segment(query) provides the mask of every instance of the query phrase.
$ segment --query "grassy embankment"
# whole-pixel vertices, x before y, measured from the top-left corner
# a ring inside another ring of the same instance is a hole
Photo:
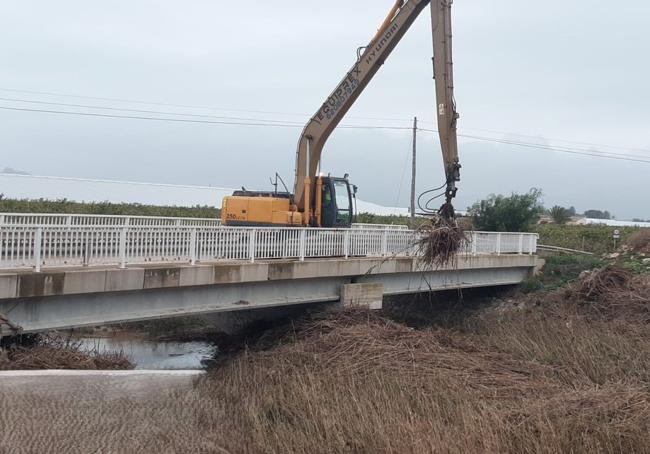
[[[616,263],[604,258],[605,271],[585,273],[566,283],[566,273],[542,277],[557,288],[525,295],[514,294],[478,310],[442,314],[436,301],[413,301],[409,311],[386,309],[381,315],[358,311],[322,315],[286,326],[231,356],[187,390],[164,393],[155,397],[102,400],[100,395],[71,400],[52,394],[33,402],[5,396],[5,407],[38,405],[27,426],[7,412],[0,412],[0,424],[10,429],[0,434],[0,446],[24,446],[35,452],[47,447],[55,449],[76,446],[80,451],[199,452],[353,453],[490,452],[516,453],[599,452],[649,452],[650,407],[650,274],[638,267],[625,270],[621,266],[650,254],[650,236],[640,242],[643,249],[629,250]],[[66,429],[72,426],[89,428],[82,432]],[[410,327],[398,320],[418,320]],[[64,431],[65,437],[47,436]]]

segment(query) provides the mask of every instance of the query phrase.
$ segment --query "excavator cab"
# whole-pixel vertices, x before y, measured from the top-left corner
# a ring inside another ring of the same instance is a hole
[[[350,228],[354,218],[354,210],[353,199],[356,194],[356,186],[350,184],[347,178],[328,176],[317,176],[315,181],[310,184],[310,207],[301,212],[293,202],[293,195],[289,193],[280,193],[276,191],[235,191],[232,196],[228,196],[223,199],[222,212],[222,224],[230,226],[303,226],[337,228]]]
[[[339,178],[328,176],[321,176],[322,185],[321,194],[321,226],[328,228],[349,228],[352,223],[354,215],[354,210],[352,200],[354,196],[350,183],[346,178]]]

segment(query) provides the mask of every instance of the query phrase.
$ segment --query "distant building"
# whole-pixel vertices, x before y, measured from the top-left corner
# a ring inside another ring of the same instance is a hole
[[[602,219],[586,218],[582,217],[570,222],[570,224],[575,225],[605,225],[613,227],[637,227],[650,228],[650,222],[632,221],[625,221],[610,219]]]

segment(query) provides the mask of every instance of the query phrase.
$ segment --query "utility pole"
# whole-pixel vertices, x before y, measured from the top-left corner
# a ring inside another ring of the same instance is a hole
[[[415,217],[415,204],[416,182],[416,160],[417,138],[417,117],[414,117],[413,129],[412,148],[413,146],[412,155],[412,168],[411,191],[410,212],[411,218],[412,223]]]

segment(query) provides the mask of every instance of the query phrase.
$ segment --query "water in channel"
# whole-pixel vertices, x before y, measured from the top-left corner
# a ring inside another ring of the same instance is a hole
[[[150,341],[137,338],[91,337],[79,338],[82,349],[104,352],[123,352],[135,365],[135,369],[158,370],[191,370],[204,369],[209,361],[217,354],[217,346],[205,342]]]

